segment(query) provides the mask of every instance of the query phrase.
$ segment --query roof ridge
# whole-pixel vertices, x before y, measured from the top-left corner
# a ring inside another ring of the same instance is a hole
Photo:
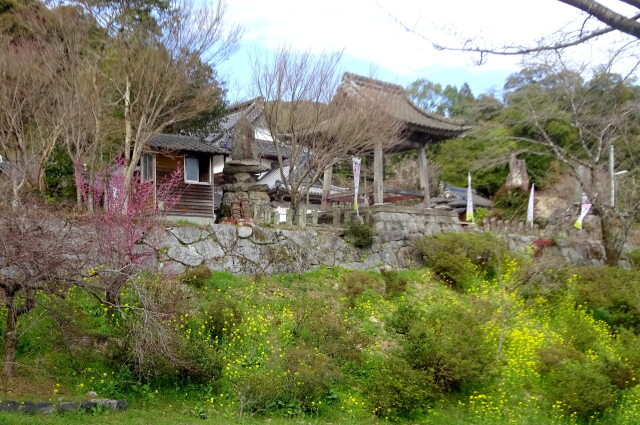
[[[254,98],[234,103],[229,106],[228,109],[230,113],[228,115],[237,112],[239,112],[237,111],[246,107],[249,107],[263,100],[262,96],[259,96]]]
[[[388,92],[400,94],[406,94],[405,89],[400,85],[386,82],[368,77],[363,76],[348,72],[345,72],[342,78],[342,82],[345,83],[352,81],[357,84],[364,86],[383,90]]]

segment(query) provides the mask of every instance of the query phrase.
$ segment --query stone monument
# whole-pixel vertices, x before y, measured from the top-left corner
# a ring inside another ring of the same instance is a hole
[[[510,170],[505,183],[505,187],[509,190],[519,188],[525,192],[529,192],[530,181],[529,183],[527,168],[525,160],[521,160],[517,159],[515,155],[511,154],[509,161],[509,170]]]
[[[255,129],[247,117],[243,116],[238,121],[235,127],[230,161],[226,162],[223,171],[227,175],[233,177],[234,183],[222,185],[223,195],[221,209],[223,214],[235,222],[249,221],[253,220],[254,205],[269,205],[270,201],[267,185],[256,183],[257,179],[256,174],[269,170],[269,167],[261,162],[256,150]]]

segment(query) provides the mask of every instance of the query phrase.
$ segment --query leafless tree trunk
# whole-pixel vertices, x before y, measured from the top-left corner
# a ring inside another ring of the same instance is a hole
[[[288,49],[281,49],[271,57],[257,57],[253,59],[253,86],[256,93],[265,103],[264,125],[273,137],[281,175],[281,180],[290,194],[291,208],[297,213],[300,201],[305,199],[310,188],[320,177],[328,167],[346,158],[372,151],[377,142],[381,141],[385,146],[394,142],[401,130],[401,123],[385,113],[384,100],[380,95],[372,94],[370,98],[353,99],[338,89],[340,76],[338,72],[341,54],[337,53],[315,56],[308,52],[298,53]]]
[[[16,44],[5,38],[0,41],[0,81],[0,148],[9,163],[14,205],[19,204],[21,193],[26,185],[36,188],[42,188],[43,169],[54,147],[64,119],[52,95],[57,89],[56,76],[50,64],[54,62],[59,63],[59,56],[54,48],[43,43],[27,42]]]
[[[110,79],[114,89],[118,94],[124,117],[123,121],[125,172],[124,176],[126,192],[131,188],[132,180],[143,150],[153,136],[178,123],[192,119],[215,107],[220,89],[216,82],[206,76],[203,71],[205,67],[213,68],[235,48],[240,34],[240,28],[224,23],[225,7],[221,1],[212,6],[200,4],[196,7],[191,2],[180,0],[169,0],[166,14],[159,18],[154,28],[143,27],[131,21],[132,11],[128,2],[118,2],[115,6],[107,2],[100,4],[77,0],[87,8],[101,25],[111,31],[113,36],[109,48],[114,50]]]
[[[592,205],[593,211],[599,218],[607,265],[618,265],[632,222],[640,220],[640,191],[638,184],[640,173],[640,150],[637,145],[637,117],[640,110],[640,98],[633,87],[621,77],[609,72],[609,67],[605,66],[586,82],[583,77],[584,68],[576,70],[566,66],[561,55],[553,55],[548,62],[537,67],[539,78],[513,90],[506,95],[508,107],[517,119],[501,123],[526,128],[525,135],[508,137],[515,141],[527,144],[534,150],[551,155],[564,164],[569,172],[578,182]],[[617,187],[618,199],[613,206],[610,199],[609,150],[614,145],[618,154],[617,168],[628,172],[624,175],[624,183]],[[477,132],[482,133],[484,129],[478,127]]]

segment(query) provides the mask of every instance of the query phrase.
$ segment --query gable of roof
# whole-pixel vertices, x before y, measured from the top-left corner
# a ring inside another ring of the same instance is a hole
[[[210,135],[207,139],[208,140],[224,149],[231,151],[233,140],[233,131],[236,125],[242,116],[246,116],[256,129],[256,143],[259,157],[273,159],[277,158],[277,153],[268,131],[264,131],[266,125],[264,122],[264,102],[261,96],[250,100],[234,104],[229,107],[229,112],[222,120],[220,124],[222,132]],[[284,156],[287,157],[287,151],[284,147],[281,151]]]
[[[404,123],[411,129],[424,132],[436,138],[449,138],[459,136],[469,128],[463,125],[447,119],[427,112],[415,105],[409,98],[404,88],[399,85],[388,83],[346,72],[343,76],[338,92],[343,93],[347,96],[358,96],[365,99],[374,100],[384,98],[385,102],[381,104],[390,115]]]

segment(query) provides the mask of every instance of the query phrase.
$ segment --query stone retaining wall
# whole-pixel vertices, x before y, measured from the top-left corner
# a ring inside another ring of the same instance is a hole
[[[417,238],[443,231],[461,231],[461,226],[455,214],[445,211],[385,206],[377,206],[363,209],[362,214],[377,232],[372,249],[361,250],[345,242],[336,229],[324,227],[302,229],[249,226],[238,226],[230,224],[219,224],[197,227],[175,227],[169,229],[163,241],[160,261],[175,272],[180,273],[188,267],[204,265],[210,269],[245,274],[300,273],[325,265],[364,269],[385,265],[397,267],[409,267],[421,259],[414,251],[412,241]]]
[[[593,265],[604,265],[606,257],[605,251],[601,241],[583,238],[578,239],[566,238],[553,238],[554,245],[544,249],[550,251],[565,258],[569,263],[582,266]],[[509,249],[515,251],[522,251],[530,248],[533,241],[539,238],[538,236],[511,234],[498,234],[497,236],[505,240]]]
[[[320,227],[301,229],[292,228],[263,227],[252,225],[238,226],[231,224],[219,224],[197,227],[177,227],[169,228],[162,242],[160,262],[178,274],[190,267],[205,265],[208,269],[245,274],[301,273],[323,265],[365,269],[382,266],[407,267],[418,265],[422,259],[413,246],[413,240],[441,232],[482,231],[478,228],[463,228],[454,212],[450,211],[381,205],[361,209],[361,217],[377,231],[371,249],[359,249],[347,243],[339,234],[340,230],[329,227]],[[558,239],[554,248],[573,264],[604,264],[604,251],[599,241],[587,240]],[[537,236],[532,235],[500,234],[514,250],[526,249]]]

